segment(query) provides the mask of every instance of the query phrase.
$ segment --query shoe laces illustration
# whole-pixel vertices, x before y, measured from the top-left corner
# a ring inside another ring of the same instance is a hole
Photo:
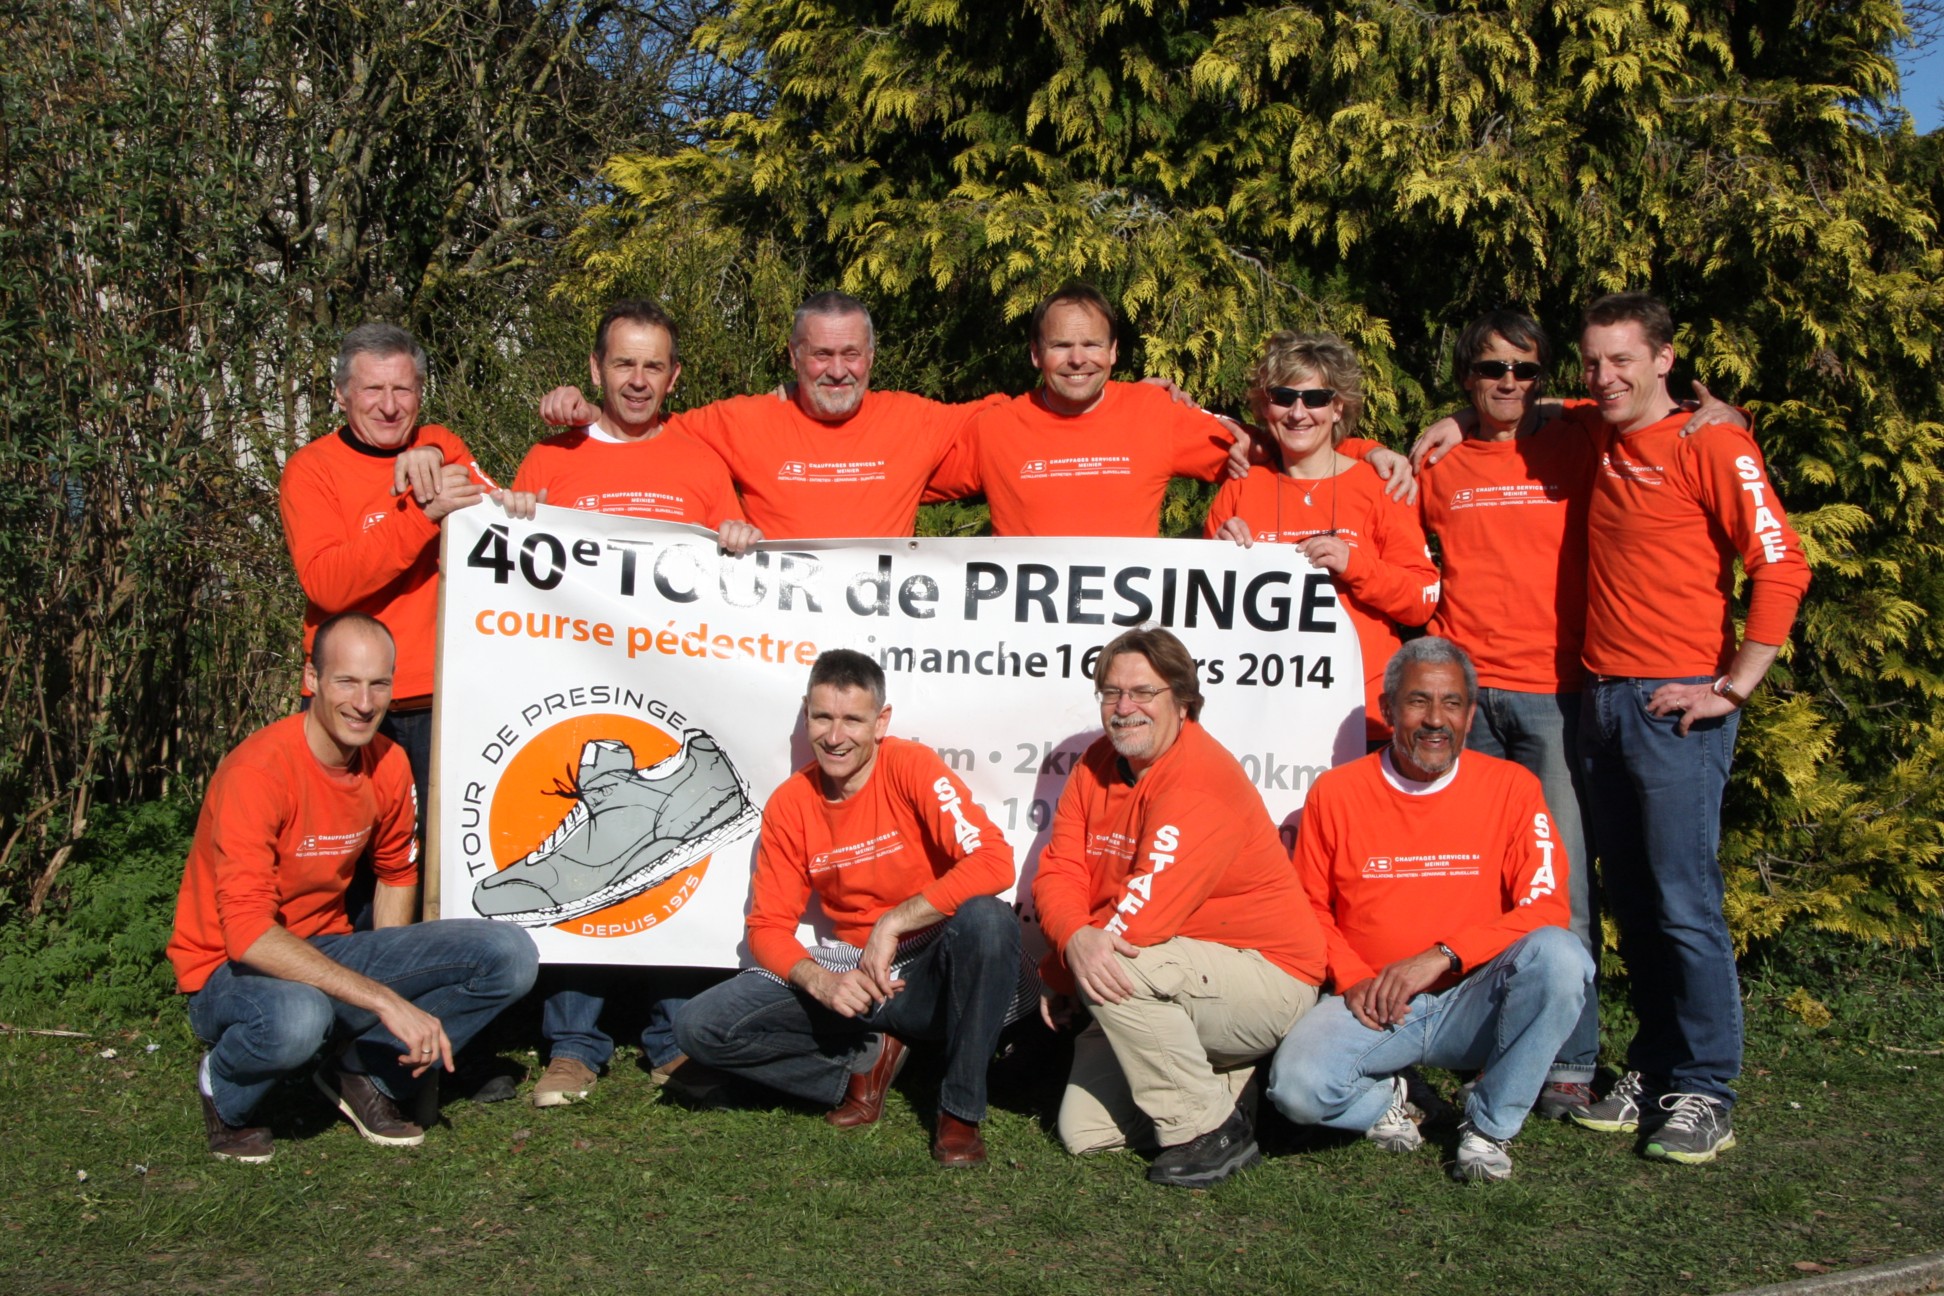
[[[473,906],[480,915],[533,927],[553,925],[618,903],[663,882],[733,837],[753,828],[759,816],[736,768],[709,733],[692,728],[684,732],[680,750],[647,767],[637,769],[633,749],[623,740],[598,739],[586,742],[571,786],[559,785],[555,793],[573,801],[562,820],[537,849],[480,883],[473,893]]]

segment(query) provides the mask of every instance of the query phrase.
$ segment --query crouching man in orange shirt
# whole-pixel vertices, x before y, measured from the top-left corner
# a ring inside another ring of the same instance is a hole
[[[1399,1071],[1417,1064],[1482,1071],[1466,1100],[1454,1174],[1470,1181],[1507,1179],[1513,1166],[1505,1149],[1540,1094],[1558,1049],[1574,1027],[1593,976],[1592,959],[1568,929],[1567,858],[1535,776],[1512,762],[1462,749],[1476,712],[1477,676],[1462,649],[1442,638],[1426,636],[1398,649],[1386,667],[1381,705],[1394,734],[1387,748],[1318,776],[1306,801],[1294,858],[1328,945],[1329,973],[1337,993],[1300,1022],[1277,1051],[1266,1094],[1291,1120],[1358,1132],[1388,1151],[1412,1151],[1422,1143]]]
[[[272,1159],[272,1132],[247,1121],[276,1081],[316,1057],[335,1029],[349,1042],[314,1075],[316,1085],[369,1142],[415,1147],[425,1134],[400,1111],[428,1071],[451,1070],[458,1049],[534,983],[538,953],[524,929],[481,919],[416,923],[418,876],[413,778],[403,749],[379,733],[394,688],[393,636],[371,615],[347,611],[317,626],[303,680],[311,707],[250,735],[221,762],[207,792],[178,898],[173,935],[167,947],[195,1034],[210,1047],[200,1065],[198,1085],[210,1152],[219,1158],[254,1163]],[[354,932],[344,904],[354,865],[369,856],[377,877],[373,930]]]
[[[692,1060],[749,1077],[796,1097],[834,1105],[825,1120],[841,1129],[873,1124],[906,1053],[904,1039],[943,1039],[948,1055],[931,1153],[944,1166],[977,1165],[987,1158],[978,1127],[985,1116],[987,1069],[1002,1028],[1029,1011],[1037,986],[1021,959],[1018,920],[999,896],[1016,878],[1012,848],[960,780],[928,746],[891,737],[883,671],[864,653],[832,649],[814,663],[803,708],[813,758],[771,795],[764,812],[746,931],[756,966],[690,1000],[676,1021],[676,1039]],[[814,892],[835,932],[813,952],[799,941],[796,931]]]
[[[1101,653],[1095,679],[1105,735],[1086,751],[1062,794],[1032,893],[1051,951],[1042,966],[1044,1018],[1055,1028],[1069,1019],[1076,989],[1094,1019],[1079,1038],[1057,1124],[1068,1151],[1083,1153],[1131,1145],[1158,1148],[1149,1180],[1174,1186],[1207,1187],[1260,1160],[1250,1121],[1237,1103],[1258,1059],[1267,1055],[1316,1000],[1324,966],[1324,942],[1263,802],[1234,757],[1202,729],[1197,665],[1182,642],[1163,629],[1136,629],[1115,639]]]

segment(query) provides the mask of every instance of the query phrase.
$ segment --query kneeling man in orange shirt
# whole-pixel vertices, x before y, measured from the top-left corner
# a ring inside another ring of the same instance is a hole
[[[1290,1120],[1358,1132],[1387,1151],[1412,1151],[1422,1144],[1400,1071],[1419,1064],[1481,1072],[1466,1100],[1454,1174],[1465,1180],[1505,1180],[1513,1167],[1504,1145],[1516,1134],[1544,1086],[1555,1055],[1576,1022],[1594,974],[1590,956],[1569,930],[1568,860],[1534,774],[1509,761],[1462,749],[1476,712],[1477,680],[1470,658],[1449,640],[1425,636],[1398,649],[1386,667],[1381,707],[1394,732],[1387,748],[1319,775],[1307,796],[1296,849],[1296,865],[1328,945],[1329,974],[1336,992],[1289,1033],[1272,1064],[1267,1095]]]
[[[873,1124],[906,1053],[904,1039],[943,1039],[947,1052],[932,1153],[943,1166],[982,1165],[987,1068],[1003,1026],[1028,1012],[1038,986],[1021,959],[1018,921],[999,896],[1016,878],[1012,848],[963,784],[930,747],[890,736],[883,670],[863,653],[840,649],[823,653],[813,666],[803,709],[813,758],[770,796],[764,812],[746,931],[756,966],[690,1000],[676,1021],[676,1038],[690,1058],[805,1099],[834,1105],[825,1120],[841,1129]],[[835,932],[813,951],[801,944],[796,931],[814,892]]]
[[[1315,1002],[1324,967],[1324,942],[1265,806],[1240,765],[1198,722],[1203,703],[1195,660],[1177,637],[1162,629],[1136,629],[1115,638],[1101,653],[1095,679],[1105,735],[1085,752],[1062,794],[1032,893],[1051,951],[1042,966],[1044,1018],[1055,1028],[1069,1019],[1076,990],[1094,1020],[1079,1038],[1058,1119],[1060,1139],[1075,1154],[1137,1144],[1159,1149],[1148,1178],[1172,1186],[1207,1187],[1260,1160],[1252,1128],[1238,1101],[1254,1067]]]

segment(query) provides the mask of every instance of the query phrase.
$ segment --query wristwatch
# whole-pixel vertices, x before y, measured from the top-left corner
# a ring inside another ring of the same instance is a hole
[[[1715,695],[1728,699],[1738,708],[1743,707],[1747,704],[1747,696],[1736,691],[1727,675],[1723,675],[1712,684],[1711,690]]]
[[[1435,948],[1446,957],[1450,964],[1450,969],[1453,975],[1461,975],[1463,971],[1463,963],[1459,955],[1446,944],[1441,941],[1436,943]]]

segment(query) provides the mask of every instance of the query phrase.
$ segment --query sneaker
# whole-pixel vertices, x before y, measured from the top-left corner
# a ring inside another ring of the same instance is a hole
[[[681,749],[651,766],[637,769],[632,748],[625,742],[601,739],[585,743],[574,784],[559,791],[574,804],[539,848],[480,883],[473,893],[473,906],[482,916],[516,922],[527,927],[547,927],[615,904],[667,880],[726,841],[753,828],[759,817],[738,772],[714,739],[699,729],[685,731]]]
[[[1542,1120],[1564,1120],[1579,1112],[1587,1112],[1598,1100],[1590,1084],[1579,1082],[1549,1082],[1542,1089],[1533,1109]]]
[[[216,1158],[248,1164],[260,1164],[270,1161],[274,1154],[274,1139],[267,1127],[232,1126],[223,1121],[209,1096],[199,1091],[209,1150]]]
[[[1617,1081],[1606,1097],[1590,1104],[1584,1111],[1569,1110],[1566,1115],[1577,1124],[1596,1131],[1631,1133],[1638,1130],[1644,1093],[1644,1081],[1640,1072],[1629,1071]]]
[[[1238,1106],[1220,1126],[1185,1143],[1164,1149],[1151,1164],[1147,1176],[1153,1183],[1190,1188],[1207,1188],[1219,1183],[1240,1171],[1258,1164],[1262,1158],[1248,1121]]]
[[[1658,1104],[1668,1115],[1642,1148],[1642,1154],[1649,1159],[1674,1161],[1683,1164],[1704,1164],[1736,1145],[1728,1107],[1718,1100],[1701,1094],[1676,1092],[1663,1095]]]
[[[1400,1076],[1395,1076],[1390,1080],[1392,1097],[1390,1105],[1375,1123],[1366,1131],[1364,1137],[1387,1151],[1398,1152],[1411,1152],[1421,1147],[1423,1140],[1417,1124],[1423,1117],[1422,1112],[1408,1100],[1408,1083]]]
[[[1459,1140],[1453,1174],[1459,1180],[1474,1182],[1503,1181],[1512,1175],[1512,1163],[1504,1142],[1483,1134],[1467,1119],[1459,1125]]]
[[[335,1064],[326,1063],[313,1074],[313,1082],[326,1099],[350,1120],[363,1138],[375,1144],[396,1147],[415,1147],[423,1143],[424,1131],[420,1126],[407,1120],[392,1099],[379,1090],[367,1075],[342,1071]]]
[[[546,1070],[534,1088],[531,1099],[536,1109],[563,1106],[586,1099],[597,1084],[598,1073],[579,1060],[568,1056],[559,1056],[551,1059]]]

